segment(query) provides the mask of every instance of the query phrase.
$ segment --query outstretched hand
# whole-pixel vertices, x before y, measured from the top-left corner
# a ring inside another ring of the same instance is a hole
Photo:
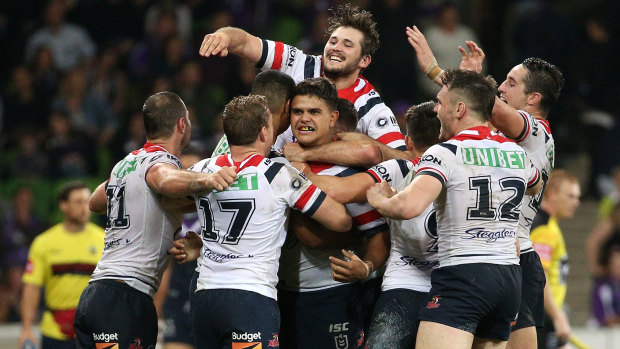
[[[419,67],[423,73],[426,73],[428,69],[434,62],[435,58],[432,51],[425,38],[421,31],[415,25],[411,27],[406,27],[406,33],[408,41],[415,51]]]
[[[210,34],[205,35],[199,51],[200,56],[208,57],[218,55],[224,57],[228,55],[228,47],[230,43],[230,38],[227,33],[219,32],[215,32]]]
[[[355,254],[343,249],[342,253],[348,260],[344,260],[331,256],[329,258],[331,262],[332,273],[332,277],[335,281],[344,282],[352,282],[366,278],[371,272],[370,268],[367,263],[363,261]]]
[[[475,42],[471,41],[466,41],[467,50],[460,46],[458,48],[459,52],[461,53],[462,59],[459,67],[460,69],[473,71],[479,73],[482,71],[482,63],[485,57],[485,53]]]
[[[173,241],[173,247],[168,250],[168,253],[172,255],[176,259],[178,264],[184,264],[196,260],[200,254],[200,250],[202,246],[202,240],[199,235],[192,231],[188,231],[184,237],[180,239]]]

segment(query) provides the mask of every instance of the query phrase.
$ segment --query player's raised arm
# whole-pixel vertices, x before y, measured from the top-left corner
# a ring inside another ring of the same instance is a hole
[[[495,102],[492,113],[491,122],[498,130],[508,137],[513,138],[518,138],[523,132],[527,125],[525,117],[519,113],[516,109],[510,106],[498,97],[495,97]]]
[[[223,27],[213,33],[205,35],[203,41],[199,50],[199,54],[205,57],[209,57],[213,55],[218,55],[222,57],[227,56],[229,52],[238,55],[252,63],[256,63],[260,59],[262,51],[262,43],[259,38],[250,34],[242,29],[233,27]]]

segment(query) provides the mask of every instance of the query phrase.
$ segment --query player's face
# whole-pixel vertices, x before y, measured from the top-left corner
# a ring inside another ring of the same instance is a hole
[[[292,101],[291,116],[291,125],[293,133],[300,144],[307,147],[321,145],[331,141],[331,128],[334,127],[337,117],[337,111],[331,111],[325,102],[321,99],[312,95],[296,95]]]
[[[356,29],[349,27],[338,27],[332,34],[325,46],[323,56],[325,77],[334,78],[346,76],[359,73],[360,65],[362,60],[361,47],[361,43],[364,37],[362,32]]]
[[[554,203],[557,209],[556,214],[560,219],[567,218],[572,218],[576,210],[580,203],[580,187],[578,183],[574,183],[569,181],[563,181],[558,188],[558,190],[554,197]]]
[[[442,142],[447,140],[451,138],[455,135],[454,128],[456,117],[452,104],[450,100],[450,95],[447,88],[444,85],[437,95],[437,102],[435,105],[434,111],[436,112],[441,124],[440,128],[439,141]]]
[[[67,201],[60,203],[60,208],[64,215],[66,221],[71,223],[80,225],[87,223],[90,218],[89,202],[90,194],[90,190],[86,188],[73,190],[69,194]]]
[[[523,81],[528,71],[521,65],[517,65],[508,73],[505,81],[498,87],[499,98],[513,108],[520,110],[525,109],[527,105],[526,96],[524,92],[525,88]]]

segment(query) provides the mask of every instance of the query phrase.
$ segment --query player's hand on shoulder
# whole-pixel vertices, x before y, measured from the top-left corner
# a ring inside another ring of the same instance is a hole
[[[237,176],[236,171],[236,167],[234,166],[229,167],[225,166],[227,167],[222,167],[219,171],[209,174],[207,178],[207,183],[208,187],[214,189],[218,191],[222,191],[226,189],[229,185],[233,183]]]
[[[307,163],[303,162],[292,161],[290,164],[299,171],[307,175],[311,170],[310,166]]]
[[[229,35],[223,32],[215,32],[210,34],[205,35],[199,50],[199,54],[205,57],[209,57],[213,55],[218,55],[224,57],[228,55],[228,47],[230,43],[230,39]]]
[[[367,195],[368,203],[372,206],[376,208],[383,199],[390,198],[398,192],[395,189],[388,185],[386,181],[381,181],[380,183],[376,183],[367,190]]]
[[[283,151],[284,156],[291,162],[305,162],[305,160],[303,156],[304,149],[297,143],[289,143],[284,146]]]
[[[482,63],[485,57],[485,53],[475,42],[471,41],[466,41],[467,50],[460,46],[458,48],[459,52],[461,53],[462,59],[459,67],[460,69],[473,71],[479,73],[482,71]]]

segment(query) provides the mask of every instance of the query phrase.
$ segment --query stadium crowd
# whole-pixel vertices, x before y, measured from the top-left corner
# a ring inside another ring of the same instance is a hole
[[[162,91],[174,91],[185,103],[191,123],[191,145],[203,159],[216,150],[224,132],[221,113],[232,98],[248,94],[258,71],[251,58],[236,55],[203,57],[198,54],[204,35],[232,25],[259,37],[294,45],[307,53],[320,54],[327,40],[328,8],[345,1],[176,1],[114,0],[80,1],[53,0],[49,1],[9,1],[0,5],[0,44],[5,52],[0,70],[3,84],[0,94],[0,242],[0,323],[19,321],[22,277],[32,242],[42,232],[60,220],[55,198],[57,190],[69,180],[82,179],[93,187],[110,176],[111,167],[131,151],[142,148],[147,136],[140,107],[148,97]],[[416,24],[427,36],[428,42],[442,69],[458,68],[460,55],[455,48],[469,40],[476,41],[487,55],[482,70],[502,82],[507,71],[528,57],[541,57],[557,66],[564,73],[565,87],[548,115],[555,139],[555,168],[563,168],[573,162],[575,154],[585,154],[589,162],[583,196],[593,199],[603,198],[603,215],[588,239],[589,267],[597,280],[592,302],[594,317],[602,327],[620,323],[620,292],[618,270],[619,185],[617,180],[620,155],[607,149],[620,149],[619,93],[613,84],[619,76],[615,64],[619,33],[617,25],[609,15],[619,8],[617,1],[600,1],[591,3],[550,1],[500,2],[486,0],[453,2],[388,0],[384,1],[359,1],[358,5],[372,12],[382,43],[364,74],[394,113],[401,130],[406,135],[406,112],[412,105],[435,98],[438,90],[417,67],[415,52],[406,39],[404,27]],[[449,59],[452,49],[457,63]],[[94,220],[103,226],[104,220],[100,217]]]

